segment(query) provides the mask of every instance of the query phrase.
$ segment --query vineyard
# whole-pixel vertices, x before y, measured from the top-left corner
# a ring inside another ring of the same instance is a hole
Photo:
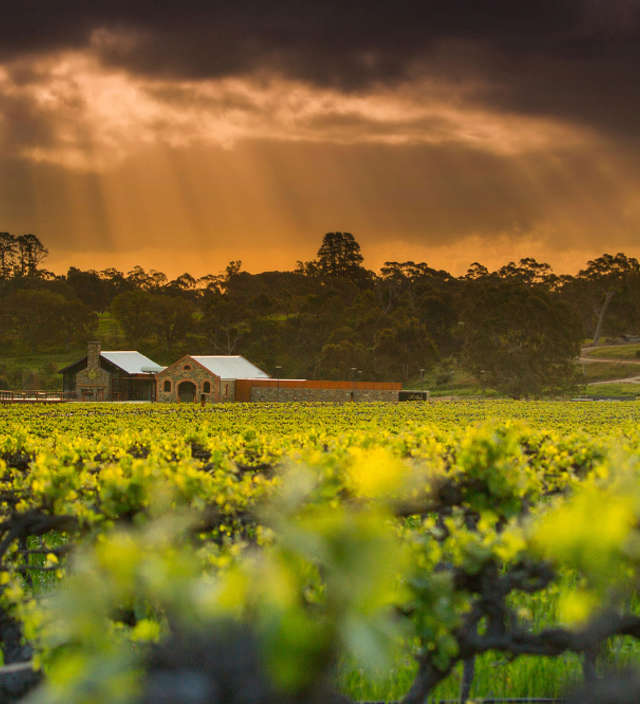
[[[115,406],[100,404],[0,408],[0,637],[4,664],[0,669],[0,701],[40,704],[263,703],[466,700],[475,697],[567,697],[570,702],[637,702],[640,695],[640,602],[640,407],[635,403],[589,403],[476,401],[426,404],[252,404]]]

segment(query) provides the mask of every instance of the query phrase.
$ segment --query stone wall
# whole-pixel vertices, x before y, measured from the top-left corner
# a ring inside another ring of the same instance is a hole
[[[398,400],[398,390],[394,389],[332,388],[314,388],[277,386],[272,385],[268,386],[251,386],[251,401],[277,402],[300,401],[343,402],[354,401],[365,402],[378,401],[393,402]]]
[[[338,402],[359,401],[377,401],[394,402],[398,400],[402,384],[395,382],[316,380],[292,379],[248,379],[237,381],[235,396],[237,401],[315,401]]]
[[[100,366],[100,354],[101,348],[99,342],[90,342],[88,346],[87,367],[76,374],[75,386],[76,390],[76,397],[81,400],[111,400],[111,374]]]
[[[100,366],[101,343],[98,341],[89,341],[87,347],[88,347],[87,360],[87,368],[96,368]]]
[[[108,371],[101,368],[86,368],[77,373],[76,378],[76,394],[78,399],[93,400],[111,400],[111,376]]]
[[[182,381],[189,381],[196,386],[195,401],[199,402],[203,393],[207,402],[234,400],[235,390],[234,380],[221,380],[201,365],[188,358],[183,358],[156,375],[157,391],[157,401],[174,402],[179,401],[178,389]],[[205,382],[209,382],[211,391],[207,392],[203,391]],[[165,392],[165,384],[168,380],[171,389]]]

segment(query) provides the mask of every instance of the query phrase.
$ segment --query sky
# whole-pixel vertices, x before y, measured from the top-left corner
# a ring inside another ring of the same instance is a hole
[[[4,10],[0,30],[0,231],[36,234],[51,251],[46,266],[60,273],[70,266],[129,269],[138,264],[176,275],[188,270],[195,275],[221,271],[230,259],[241,259],[246,270],[293,269],[297,260],[313,259],[325,231],[349,231],[359,240],[367,267],[377,269],[387,260],[415,260],[460,274],[475,260],[492,267],[529,255],[550,263],[557,272],[574,272],[603,251],[640,255],[640,0],[439,0],[379,2],[319,0],[102,1],[21,0]]]

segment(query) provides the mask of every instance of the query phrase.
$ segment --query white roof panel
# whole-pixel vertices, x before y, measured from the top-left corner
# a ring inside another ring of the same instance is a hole
[[[130,374],[141,374],[145,373],[150,374],[156,373],[160,371],[164,368],[151,360],[151,359],[136,351],[102,351],[101,356],[124,371]]]
[[[189,356],[217,376],[223,379],[245,379],[268,378],[270,376],[240,355],[205,355],[197,356],[191,355]]]

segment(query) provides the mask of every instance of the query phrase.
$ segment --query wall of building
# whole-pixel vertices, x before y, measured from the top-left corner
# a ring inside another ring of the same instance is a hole
[[[392,382],[364,382],[301,380],[236,380],[236,401],[323,401],[327,402],[368,401],[380,401],[393,402],[398,400],[401,384]]]
[[[279,402],[297,401],[304,402],[318,401],[323,402],[341,402],[356,401],[360,402],[377,401],[393,402],[398,400],[398,391],[382,389],[357,389],[353,390],[341,388],[307,388],[301,387],[293,388],[252,387],[250,401]]]
[[[111,374],[100,366],[100,356],[101,348],[99,342],[91,342],[88,344],[87,367],[76,374],[75,384],[76,390],[76,397],[81,400],[111,400]]]
[[[221,389],[221,395],[219,400],[223,402],[230,401],[235,401],[236,385],[236,379],[222,379],[220,387]]]
[[[146,374],[143,378],[139,375],[128,375],[125,373],[118,373],[114,372],[111,377],[111,394],[112,400],[139,400],[150,401],[155,400],[155,376]]]
[[[219,380],[219,378],[200,365],[185,358],[175,363],[156,375],[157,393],[157,401],[174,402],[179,401],[178,391],[181,381],[191,381],[196,387],[195,401],[199,402],[203,393],[206,402],[217,401],[224,397],[225,383],[229,386],[230,400],[233,400],[233,382]],[[203,390],[205,382],[209,382],[211,391],[207,393]],[[170,391],[165,391],[165,381],[170,381]]]

